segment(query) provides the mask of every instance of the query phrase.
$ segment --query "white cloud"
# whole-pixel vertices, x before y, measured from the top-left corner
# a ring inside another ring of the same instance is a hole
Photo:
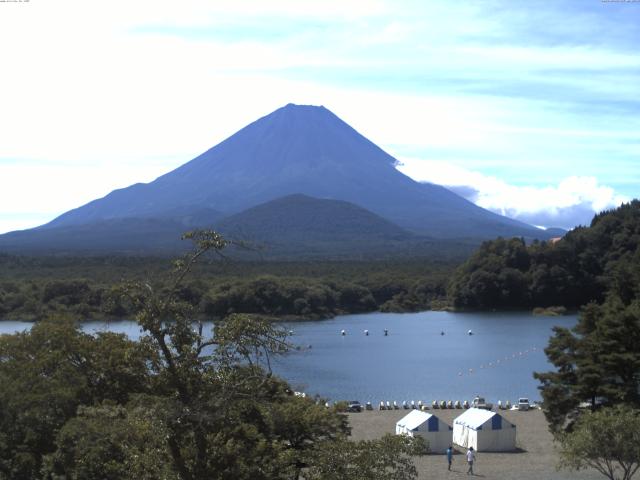
[[[573,176],[562,179],[555,185],[540,186],[514,185],[497,178],[463,168],[449,162],[408,158],[402,158],[399,170],[417,181],[428,182],[446,186],[482,207],[507,216],[540,226],[570,228],[589,222],[594,213],[617,206],[630,199],[616,193],[612,187],[601,185],[595,177],[583,176]]]

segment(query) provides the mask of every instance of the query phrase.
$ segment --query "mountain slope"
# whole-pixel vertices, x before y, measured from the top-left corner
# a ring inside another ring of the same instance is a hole
[[[221,143],[191,161],[148,184],[137,184],[111,193],[105,197],[62,215],[43,227],[48,228],[87,224],[109,219],[137,217],[168,218],[168,212],[177,208],[186,211],[199,208],[215,209],[228,215],[286,195],[301,193],[319,198],[348,201],[367,209],[406,229],[433,237],[448,238],[492,238],[502,236],[544,237],[544,232],[530,226],[487,211],[440,186],[415,182],[395,169],[396,160],[323,107],[293,105],[289,104],[247,126]]]
[[[226,218],[216,224],[216,229],[226,235],[241,238],[253,238],[263,241],[283,244],[302,243],[380,240],[399,241],[413,239],[417,237],[390,222],[368,211],[349,202],[333,200],[322,200],[299,194],[284,197],[262,204]]]
[[[86,224],[62,226],[14,232],[0,237],[0,251],[15,253],[85,255],[112,253],[135,255],[154,254],[173,254],[188,247],[189,243],[180,241],[181,234],[192,228],[214,228],[230,239],[245,244],[250,248],[231,248],[228,252],[231,256],[252,259],[329,259],[421,257],[437,255],[441,258],[465,258],[475,245],[471,243],[429,239],[415,235],[371,212],[349,202],[318,199],[299,194],[284,197],[256,206],[218,221],[211,222],[211,215],[190,216],[191,224],[174,220],[147,218],[109,219]]]

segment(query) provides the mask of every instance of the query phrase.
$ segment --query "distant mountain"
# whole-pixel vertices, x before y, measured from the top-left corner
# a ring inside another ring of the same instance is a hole
[[[222,218],[221,214],[214,210],[205,208],[186,210],[177,208],[167,212],[167,218],[114,218],[76,225],[47,227],[11,232],[0,236],[0,251],[16,253],[61,254],[80,254],[113,253],[142,255],[151,253],[156,254],[172,254],[185,248],[185,243],[180,240],[183,233],[194,228],[210,227]]]
[[[316,199],[302,194],[295,194],[270,201],[226,218],[216,224],[216,229],[226,235],[242,239],[254,238],[260,241],[282,244],[353,241],[370,241],[375,240],[402,241],[414,239],[418,237],[375,214],[354,204],[345,201]]]
[[[137,184],[111,193],[105,197],[61,215],[46,227],[83,224],[113,218],[140,217],[165,218],[167,212],[174,209],[211,208],[229,215],[289,194],[301,193],[319,198],[345,200],[363,207],[407,229],[434,237],[450,238],[459,237],[492,238],[499,236],[539,236],[541,231],[533,227],[487,211],[440,186],[416,182],[398,171],[395,167],[397,161],[324,107],[304,106],[290,104],[256,121],[193,160],[147,184]]]
[[[0,251],[12,253],[37,254],[81,254],[111,253],[141,255],[148,254],[171,254],[185,247],[179,237],[190,228],[175,220],[144,218],[123,218],[121,219],[110,219],[87,224],[66,226],[11,232],[0,236]]]
[[[110,219],[82,225],[73,225],[13,232],[0,237],[0,250],[13,253],[58,254],[100,254],[111,253],[135,255],[154,254],[173,254],[188,247],[189,243],[180,241],[181,234],[191,228],[213,228],[244,247],[231,247],[227,253],[235,257],[255,259],[376,258],[429,256],[437,254],[441,257],[462,259],[472,251],[476,244],[472,242],[455,242],[425,238],[409,232],[365,209],[345,201],[317,199],[301,194],[296,194],[273,200],[212,223],[211,212],[206,212],[188,217],[190,222],[163,219],[145,218]]]
[[[556,237],[562,237],[569,232],[565,229],[560,227],[550,227],[545,229],[545,233],[548,234],[551,238]]]
[[[261,253],[269,257],[284,257],[343,256],[348,254],[367,255],[376,252],[390,256],[400,247],[404,252],[411,246],[424,240],[369,211],[351,203],[343,201],[317,199],[304,195],[296,194],[273,200],[228,217],[215,225],[215,229],[229,238],[247,242],[261,249]]]
[[[478,240],[498,237],[548,238],[548,234],[534,227],[484,210],[441,186],[416,182],[395,169],[396,160],[325,108],[290,104],[256,121],[193,160],[147,184],[137,184],[118,190],[62,215],[47,224],[30,231],[0,236],[0,249],[16,245],[16,239],[21,238],[30,247],[71,249],[83,239],[71,232],[101,231],[100,244],[108,248],[111,235],[114,239],[114,248],[129,236],[145,238],[145,234],[160,235],[160,230],[173,231],[174,226],[194,227],[213,224],[230,215],[227,225],[243,220],[245,229],[258,228],[255,213],[247,212],[234,219],[234,215],[273,200],[295,194],[303,194],[318,199],[343,201],[354,205],[333,204],[334,226],[325,218],[327,229],[314,229],[311,221],[304,227],[317,236],[345,235],[337,225],[345,225],[342,209],[352,212],[356,206],[380,217],[375,230],[379,235],[383,218],[397,229],[433,238]],[[309,200],[301,196],[288,199],[287,215],[300,218],[310,209]],[[293,237],[301,239],[311,235],[299,230]],[[45,232],[55,233],[57,241],[51,243]],[[170,241],[155,237],[154,242],[169,245]],[[259,229],[264,234],[269,228],[263,224]],[[168,222],[166,227],[158,228],[161,221]],[[263,205],[262,213],[272,207]],[[66,234],[73,241],[65,243]]]

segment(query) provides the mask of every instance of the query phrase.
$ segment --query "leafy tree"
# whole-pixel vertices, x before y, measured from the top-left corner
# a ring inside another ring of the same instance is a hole
[[[94,407],[80,406],[77,416],[66,422],[56,438],[57,450],[45,458],[42,470],[45,478],[76,480],[122,480],[129,479],[152,480],[158,479],[171,480],[177,478],[167,462],[163,440],[167,433],[163,425],[141,401],[127,408],[120,405],[111,405],[107,403]]]
[[[599,404],[614,405],[623,403],[640,407],[640,347],[640,309],[637,301],[628,306],[623,305],[619,298],[612,296],[601,306],[590,304],[583,310],[578,324],[571,330],[557,327],[545,351],[551,363],[556,367],[556,371],[533,374],[541,383],[541,391],[545,407],[545,412],[552,431],[557,432],[571,425],[579,413],[578,408],[582,402],[589,402],[593,411]]]
[[[108,400],[124,402],[130,395],[147,390],[147,364],[150,358],[146,345],[128,341],[123,335],[108,333],[93,336],[82,333],[74,322],[67,318],[54,317],[35,324],[29,332],[0,336],[0,433],[0,479],[31,479],[38,478],[43,456],[55,450],[55,435],[69,419],[75,416],[80,405]]]
[[[256,317],[233,313],[217,323],[212,337],[203,331],[203,323],[194,320],[194,305],[180,297],[183,282],[198,260],[209,251],[220,252],[228,243],[215,232],[195,232],[186,236],[195,242],[195,249],[176,262],[170,287],[159,290],[148,284],[132,285],[128,291],[138,308],[137,319],[157,354],[157,359],[152,368],[156,404],[150,406],[166,430],[166,447],[171,466],[179,478],[185,480],[204,478],[254,479],[291,478],[303,465],[301,453],[320,441],[335,438],[346,431],[346,422],[334,413],[316,405],[301,405],[301,400],[294,399],[286,383],[272,376],[270,366],[270,356],[287,352],[286,331]]]
[[[420,437],[395,436],[387,434],[379,440],[359,441],[336,441],[322,443],[312,454],[311,466],[304,474],[305,478],[311,480],[411,480],[417,478],[417,471],[410,456],[426,453],[426,442]]]
[[[640,411],[623,406],[612,408],[604,408],[596,412],[583,415],[577,422],[572,432],[566,433],[559,437],[561,448],[561,467],[577,470],[590,467],[595,469],[610,480],[630,480],[640,467]]]

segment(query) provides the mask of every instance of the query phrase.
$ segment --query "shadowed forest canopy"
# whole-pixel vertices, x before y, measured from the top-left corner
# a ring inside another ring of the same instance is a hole
[[[640,280],[640,201],[635,200],[614,210],[604,212],[595,216],[589,227],[580,227],[568,233],[560,240],[553,242],[535,242],[530,245],[519,239],[502,239],[486,242],[456,271],[448,290],[450,300],[455,307],[474,309],[562,306],[575,309],[592,301],[599,303],[603,302],[607,292],[613,289],[625,301],[637,296]]]
[[[180,290],[181,299],[190,302],[198,315],[219,317],[234,312],[254,313],[272,316],[295,316],[299,318],[326,318],[342,313],[357,313],[377,310],[392,311],[415,311],[438,307],[445,302],[447,281],[456,264],[423,258],[412,261],[325,262],[265,262],[217,261],[205,262],[195,268],[193,277],[185,281]],[[81,320],[92,319],[133,318],[134,312],[131,304],[123,301],[118,286],[123,280],[133,281],[148,278],[166,278],[166,259],[138,257],[23,257],[0,255],[0,319],[34,320],[50,314],[65,313]]]

